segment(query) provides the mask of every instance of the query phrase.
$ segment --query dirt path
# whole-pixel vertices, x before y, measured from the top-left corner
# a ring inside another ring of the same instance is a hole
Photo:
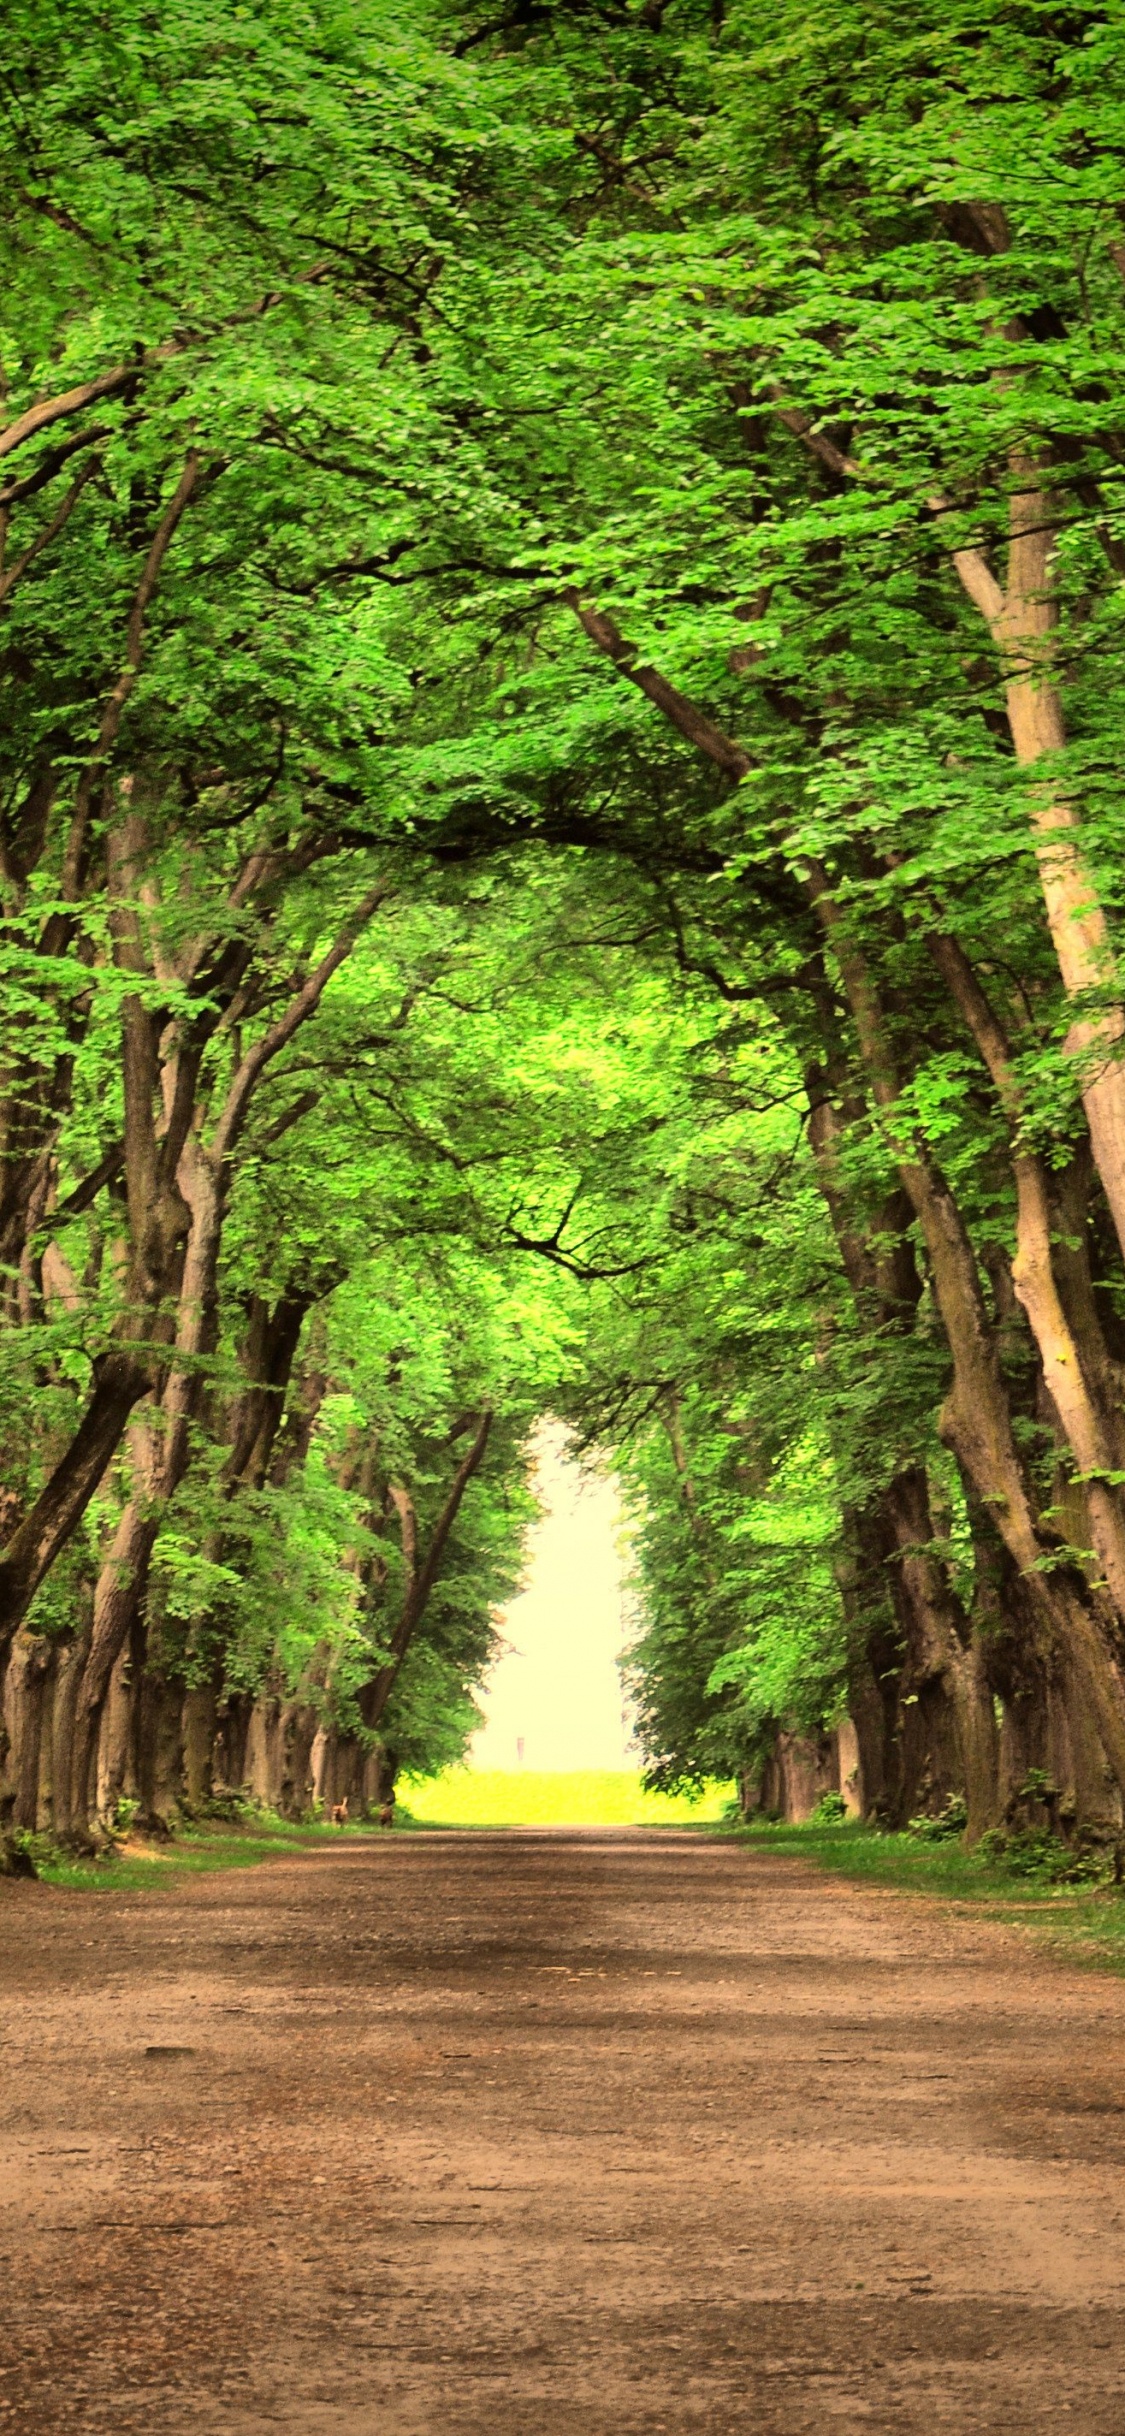
[[[0,1907],[3,2222],[0,2241],[0,2430],[66,2436],[619,2436],[705,2427],[709,2436],[960,2430],[1120,2436],[1125,2423],[1125,1986],[1044,1963],[1012,1932],[954,1918],[918,1899],[853,1889],[791,1861],[688,1835],[563,1833],[356,1840],[140,1896],[78,1896],[27,1884],[4,1887]]]

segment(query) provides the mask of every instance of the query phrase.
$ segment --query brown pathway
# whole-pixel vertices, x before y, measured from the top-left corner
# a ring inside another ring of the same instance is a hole
[[[908,1897],[856,1890],[795,1863],[689,1834],[566,1832],[357,1839],[145,1894],[80,1896],[21,1883],[0,1888],[0,2432],[20,2436],[621,2436],[700,2429],[717,2436],[828,2436],[851,2429],[1123,2436],[1125,2414],[1125,1985],[1044,1961],[1020,1936]]]

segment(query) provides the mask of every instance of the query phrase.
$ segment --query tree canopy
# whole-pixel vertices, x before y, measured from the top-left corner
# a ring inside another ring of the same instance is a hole
[[[435,1767],[461,1750],[528,1523],[528,1433],[549,1410],[625,1484],[641,1619],[629,1666],[649,1772],[666,1785],[736,1773],[753,1801],[785,1736],[836,1754],[857,1806],[888,1820],[964,1797],[971,1835],[1027,1812],[1108,1833],[1125,1802],[1125,996],[1119,959],[1125,535],[1123,44],[1117,12],[1005,0],[752,10],[746,0],[459,0],[49,4],[13,10],[0,127],[3,192],[0,1080],[0,1624],[7,1816],[80,1836],[127,1797],[152,1817],[254,1780],[278,1800],[385,1799],[398,1766]]]

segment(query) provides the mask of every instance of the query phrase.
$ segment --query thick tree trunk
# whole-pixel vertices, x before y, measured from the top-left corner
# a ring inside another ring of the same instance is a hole
[[[166,1823],[158,1800],[157,1783],[157,1758],[162,1681],[146,1664],[140,1675],[137,1688],[136,1731],[136,1771],[139,1808],[137,1825],[148,1834],[158,1833]]]
[[[831,1731],[809,1736],[783,1728],[777,1728],[761,1764],[758,1807],[767,1815],[778,1817],[789,1823],[801,1823],[809,1818],[824,1794],[840,1791],[840,1758],[836,1735]]]
[[[92,1628],[75,1712],[72,1817],[80,1829],[87,1826],[96,1808],[95,1763],[102,1715],[113,1671],[134,1627],[147,1579],[147,1569],[161,1518],[146,1501],[134,1496],[124,1508],[96,1585]]]
[[[1125,1014],[1117,997],[1098,1008],[1096,999],[1117,988],[1117,963],[1107,915],[1077,810],[1056,781],[1050,779],[1031,791],[1031,828],[1048,926],[1066,995],[1091,1001],[1091,1012],[1077,1015],[1066,1043],[1081,1068],[1082,1095],[1095,1161],[1125,1253]],[[1009,728],[1017,763],[1027,770],[1066,751],[1067,733],[1056,665],[1058,507],[1045,477],[1025,449],[1012,454],[1007,585],[1001,588],[980,550],[954,551],[953,561],[966,592],[987,623],[1001,658]]]
[[[196,1814],[204,1810],[213,1795],[213,1770],[217,1717],[217,1702],[214,1683],[207,1682],[188,1687],[183,1700],[183,1746],[186,1804],[189,1811]]]
[[[1000,1737],[986,1649],[976,1640],[957,1659],[953,1672],[953,1698],[960,1783],[967,1809],[965,1841],[971,1848],[985,1832],[999,1824],[1003,1805]]]
[[[137,1723],[137,1788],[141,1807],[137,1824],[154,1833],[165,1831],[182,1798],[184,1779],[183,1727],[183,1686],[147,1666],[141,1675]]]
[[[858,1733],[853,1719],[849,1716],[841,1720],[834,1730],[837,1756],[837,1788],[845,1804],[849,1817],[860,1818],[864,1815],[861,1778],[861,1757]]]
[[[113,1821],[122,1798],[136,1796],[134,1717],[137,1687],[134,1679],[131,1649],[127,1642],[119,1652],[111,1672],[101,1723],[98,1747],[96,1808],[100,1818]]]
[[[880,1523],[877,1500],[864,1510],[847,1512],[834,1568],[846,1625],[848,1706],[858,1745],[858,1796],[863,1816],[887,1825],[902,1815],[902,1758],[899,1699],[904,1653],[886,1565],[888,1542]]]
[[[90,1635],[88,1628],[69,1640],[60,1651],[56,1669],[52,1724],[52,1799],[51,1824],[57,1836],[64,1837],[80,1832],[86,1840],[86,1813],[76,1814],[74,1799],[77,1707],[83,1679]]]
[[[39,1826],[39,1795],[44,1717],[56,1648],[50,1639],[21,1630],[13,1642],[4,1683],[2,1714],[8,1750],[0,1799],[0,1818],[6,1817],[13,1827],[33,1831]]]
[[[246,1780],[253,1798],[271,1810],[280,1810],[282,1786],[282,1704],[276,1693],[263,1693],[255,1700],[248,1727],[245,1764]]]
[[[1043,1559],[1056,1559],[1057,1543],[1041,1528],[1014,1438],[1011,1407],[971,1245],[958,1205],[924,1144],[904,1131],[899,1084],[891,1060],[881,1009],[862,958],[825,891],[823,875],[815,875],[812,890],[836,952],[877,1106],[883,1112],[890,1141],[926,1243],[935,1297],[953,1361],[953,1383],[938,1426],[983,1506],[994,1515],[998,1532],[1027,1588],[1027,1604],[1046,1640],[1083,1681],[1118,1788],[1125,1794],[1125,1682],[1112,1645],[1110,1618],[1099,1616],[1096,1598],[1074,1569],[1062,1564],[1047,1572]]]
[[[319,1801],[326,1814],[346,1800],[351,1816],[358,1816],[364,1803],[366,1751],[355,1735],[341,1734],[333,1724],[320,1727],[314,1741],[311,1762],[314,1800]]]
[[[1078,1831],[1085,1839],[1117,1843],[1125,1810],[1080,1682],[1071,1675],[1063,1675],[1052,1689],[1050,1763],[1054,1794],[1051,1823],[1057,1833],[1067,1837]]]
[[[35,1594],[63,1548],[73,1536],[120,1443],[132,1411],[149,1384],[147,1373],[130,1354],[103,1355],[95,1366],[94,1385],[81,1423],[28,1513],[21,1519],[0,1553],[0,1655],[8,1647]]]
[[[297,1820],[307,1816],[312,1796],[311,1754],[320,1719],[317,1710],[308,1703],[296,1701],[284,1704],[280,1719],[281,1757],[280,1782],[276,1806],[285,1817]]]
[[[938,1811],[961,1782],[953,1677],[968,1628],[943,1562],[936,1553],[925,1472],[915,1464],[895,1476],[852,1526],[851,1582],[840,1581],[846,1604],[868,1619],[869,1650],[863,1653],[854,1627],[848,1632],[854,1655],[849,1684],[851,1713],[861,1745],[866,1810],[890,1824],[901,1825],[918,1811]],[[807,1077],[810,1147],[857,1313],[904,1338],[914,1328],[922,1285],[907,1235],[912,1203],[901,1194],[861,1225],[853,1215],[841,1152],[846,1126],[837,1099],[843,1091],[843,1061],[837,1044],[829,1042],[833,1069],[810,1068]],[[890,1633],[879,1617],[888,1595],[893,1600],[896,1630]]]
[[[244,1789],[248,1779],[248,1744],[255,1704],[252,1694],[245,1693],[229,1693],[218,1712],[215,1745],[215,1779],[227,1791],[234,1794]]]
[[[1125,1511],[1113,1477],[1125,1454],[1121,1412],[1096,1311],[1081,1239],[1085,1212],[1075,1205],[1076,1175],[1060,1182],[1070,1224],[1079,1223],[1079,1233],[1073,1249],[1061,1247],[1048,1170],[1024,1142],[1026,1109],[1007,1038],[972,967],[953,937],[934,933],[929,947],[990,1073],[1008,1123],[1017,1205],[1016,1256],[1011,1268],[1011,1284],[1027,1319],[1041,1364],[1043,1383],[1058,1434],[1072,1456],[1084,1510],[1077,1538],[1080,1546],[1091,1544],[1115,1608],[1120,1629],[1125,1630]]]
[[[963,1768],[958,1742],[956,1686],[969,1633],[962,1606],[951,1589],[946,1568],[932,1547],[935,1538],[926,1473],[920,1464],[897,1472],[882,1494],[880,1505],[888,1540],[888,1565],[905,1654],[899,1688],[903,1753],[899,1824],[914,1814],[941,1811],[952,1792],[962,1790]]]
[[[333,1728],[326,1728],[321,1722],[314,1737],[310,1753],[310,1772],[313,1804],[328,1812],[337,1798],[335,1787],[335,1736]]]
[[[377,1740],[365,1751],[360,1782],[363,1805],[368,1812],[381,1810],[389,1803],[393,1803],[398,1766],[397,1753]]]

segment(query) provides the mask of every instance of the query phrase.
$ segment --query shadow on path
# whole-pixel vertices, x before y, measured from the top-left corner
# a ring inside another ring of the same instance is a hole
[[[1125,2423],[1124,1985],[1046,1962],[1009,1929],[945,1916],[930,1903],[830,1880],[794,1861],[679,1830],[547,1830],[403,1835],[290,1853],[264,1867],[121,1896],[13,1884],[0,1902],[0,2037],[3,2041],[0,2430],[57,2436],[617,2436],[698,2428],[716,2436],[825,2436],[825,2430],[1119,2435]]]

